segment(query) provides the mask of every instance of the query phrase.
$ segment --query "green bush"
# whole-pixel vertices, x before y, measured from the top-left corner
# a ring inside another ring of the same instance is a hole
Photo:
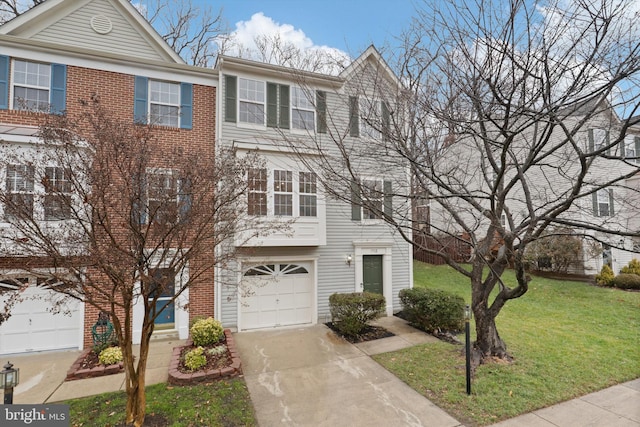
[[[192,371],[197,370],[201,368],[206,365],[207,361],[206,357],[204,354],[204,348],[200,346],[186,353],[184,363],[187,368]]]
[[[612,280],[612,285],[617,288],[624,289],[635,289],[640,290],[640,275],[635,274],[621,273]]]
[[[193,323],[193,325],[190,330],[192,340],[195,346],[205,346],[214,344],[220,341],[224,336],[224,330],[221,323],[211,317],[199,320]]]
[[[595,276],[595,280],[597,285],[604,286],[611,286],[614,278],[614,274],[610,266],[604,265],[602,268],[600,273]]]
[[[365,292],[360,293],[335,293],[330,296],[329,300],[330,310],[334,327],[343,334],[347,336],[356,336],[364,330],[369,322],[378,318],[383,315],[386,302],[384,296],[379,294]]]
[[[640,277],[640,262],[639,260],[635,258],[631,260],[627,266],[623,267],[620,271],[621,274],[628,274],[639,275]]]
[[[120,347],[109,347],[102,350],[99,354],[99,362],[103,365],[112,365],[121,362],[123,359],[122,351]]]
[[[461,330],[464,324],[464,315],[465,303],[463,298],[445,291],[423,288],[413,288],[411,289],[404,289],[400,291],[399,295],[405,317],[408,322],[417,327],[428,332],[433,332],[437,330],[452,331],[456,331]]]

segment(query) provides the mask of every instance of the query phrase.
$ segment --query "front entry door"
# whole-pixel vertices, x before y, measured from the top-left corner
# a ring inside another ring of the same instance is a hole
[[[160,312],[154,322],[156,329],[173,329],[175,322],[175,307],[174,302],[171,301],[175,292],[175,275],[173,269],[165,268],[160,268],[153,271],[153,276],[156,288],[154,294],[158,296],[155,306],[156,306],[156,312]]]
[[[363,255],[363,290],[367,292],[383,294],[383,255]]]

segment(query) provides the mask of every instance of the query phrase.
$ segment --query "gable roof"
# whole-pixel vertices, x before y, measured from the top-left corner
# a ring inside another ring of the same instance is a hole
[[[367,62],[377,64],[386,76],[395,86],[400,87],[400,81],[379,52],[374,45],[370,45],[367,49],[346,67],[339,75],[346,80],[347,80],[358,70],[365,66]]]
[[[34,41],[52,42],[64,45],[134,57],[180,64],[185,64],[181,57],[170,47],[130,2],[126,0],[47,0],[0,26],[0,33]]]

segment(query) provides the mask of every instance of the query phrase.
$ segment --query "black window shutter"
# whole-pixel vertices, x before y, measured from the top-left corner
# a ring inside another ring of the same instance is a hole
[[[360,188],[357,181],[355,179],[351,181],[351,219],[356,221],[360,221],[362,217],[361,214],[361,199]]]
[[[392,218],[393,208],[392,203],[393,197],[392,186],[392,182],[388,180],[383,181],[384,198],[383,203],[383,207],[385,218],[390,219]]]
[[[289,129],[289,121],[290,112],[289,107],[290,93],[290,89],[288,85],[279,85],[279,122],[279,127],[283,129]]]
[[[593,215],[597,217],[600,216],[599,213],[599,208],[598,204],[597,191],[593,193],[592,194],[593,211]]]
[[[595,150],[594,133],[594,129],[588,129],[588,150],[589,152],[593,152]]]
[[[635,139],[635,161],[636,163],[640,163],[640,137],[636,136]]]
[[[390,112],[387,103],[381,100],[382,129],[382,134],[383,140],[388,141],[391,130],[390,125]]]
[[[326,115],[327,111],[326,98],[326,92],[318,90],[316,93],[316,102],[317,124],[317,133],[327,134],[327,119]]]
[[[237,120],[237,76],[225,75],[225,121],[235,123]]]
[[[355,137],[359,137],[359,114],[358,97],[354,96],[349,96],[349,126],[350,136]]]
[[[609,189],[609,215],[612,216],[615,214],[614,205],[613,189]]]
[[[267,127],[278,127],[278,85],[274,83],[267,82]]]

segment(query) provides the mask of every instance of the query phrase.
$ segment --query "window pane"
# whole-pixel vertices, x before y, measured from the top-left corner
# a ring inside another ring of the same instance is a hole
[[[239,120],[246,123],[250,123],[264,125],[264,105],[260,104],[255,104],[241,101],[239,105],[239,114],[240,112]]]
[[[248,214],[251,215],[263,216],[267,215],[267,170],[263,168],[259,169],[256,168],[248,170]]]
[[[14,95],[13,104],[15,110],[26,110],[47,111],[49,104],[49,90],[31,88],[15,86],[14,89]]]
[[[71,216],[70,198],[62,194],[49,194],[44,196],[44,220],[65,220],[70,218]]]
[[[279,192],[293,192],[292,177],[292,172],[290,171],[274,170],[274,191]]]
[[[315,217],[317,216],[317,199],[315,195],[300,195],[300,216]]]
[[[292,112],[292,125],[294,129],[309,130],[315,130],[315,115],[313,111],[308,111],[293,109]]]
[[[175,106],[171,106],[155,104],[151,104],[150,113],[150,123],[152,124],[164,126],[179,127],[179,107]]]
[[[282,194],[274,194],[274,214],[278,216],[292,216],[292,195]]]
[[[249,192],[248,197],[248,215],[267,216],[267,197],[266,193]]]

